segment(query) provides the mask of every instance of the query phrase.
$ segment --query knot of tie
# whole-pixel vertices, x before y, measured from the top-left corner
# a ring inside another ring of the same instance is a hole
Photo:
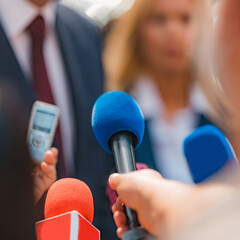
[[[29,28],[27,28],[30,33],[33,40],[38,41],[43,41],[45,34],[45,24],[44,20],[42,16],[37,16],[33,21],[28,27]]]

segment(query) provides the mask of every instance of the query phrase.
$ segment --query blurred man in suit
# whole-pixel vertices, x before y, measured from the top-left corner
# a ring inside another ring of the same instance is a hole
[[[115,239],[115,231],[105,194],[105,185],[108,173],[112,168],[112,161],[108,160],[105,154],[98,145],[93,136],[90,123],[92,106],[97,97],[101,94],[103,75],[101,61],[101,42],[97,29],[87,20],[66,7],[60,5],[54,0],[0,0],[0,77],[1,81],[12,85],[21,97],[29,117],[32,105],[35,100],[40,100],[58,105],[61,110],[60,125],[56,135],[56,144],[59,149],[59,173],[60,177],[73,176],[79,178],[87,183],[92,190],[95,201],[95,226],[99,228],[102,233],[102,239]]]

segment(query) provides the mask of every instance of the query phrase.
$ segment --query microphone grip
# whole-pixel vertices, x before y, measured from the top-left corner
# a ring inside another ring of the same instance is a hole
[[[136,228],[131,230],[126,231],[123,235],[122,238],[122,240],[157,240],[157,238],[149,233],[143,228],[141,227]]]
[[[134,139],[134,135],[128,132],[120,132],[112,136],[109,142],[110,144],[110,148],[112,149],[116,167],[118,172],[122,174],[131,172],[136,170],[136,166],[133,147]]]
[[[109,142],[110,146],[111,150],[112,149],[116,167],[118,173],[124,174],[125,173],[131,172],[136,170],[136,166],[133,147],[134,141],[134,135],[128,132],[120,132],[114,135],[113,135]],[[126,206],[126,214],[128,218],[129,224],[130,229],[132,229],[140,226],[137,216],[136,212]]]
[[[130,229],[134,229],[140,226],[140,224],[138,220],[137,213],[133,210],[126,206],[125,205],[126,214],[128,218],[128,224]]]

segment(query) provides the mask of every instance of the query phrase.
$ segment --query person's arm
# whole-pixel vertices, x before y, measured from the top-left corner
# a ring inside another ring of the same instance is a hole
[[[214,60],[218,71],[218,75],[224,87],[224,89],[232,98],[232,94],[239,99],[238,94],[239,87],[240,83],[239,79],[240,75],[240,70],[239,66],[240,62],[240,13],[240,0],[222,0],[219,7],[218,14],[218,19],[217,23],[215,27],[215,41],[214,43],[215,47],[214,51],[215,56]],[[227,79],[228,79],[231,83],[230,85]]]
[[[232,191],[232,187],[228,184],[212,183],[197,185],[189,185],[164,179],[161,176],[158,172],[151,170],[142,170],[123,175],[117,174],[110,175],[109,183],[112,188],[117,191],[119,197],[116,204],[113,206],[114,220],[118,228],[117,233],[120,238],[125,231],[128,230],[125,212],[122,203],[128,206],[137,212],[140,224],[152,234],[163,238],[171,236],[198,218],[203,214],[220,199],[224,198],[228,193]]]
[[[240,129],[239,125],[240,117],[239,107],[240,97],[239,91],[240,87],[240,25],[240,0],[224,0],[220,1],[219,0],[218,18],[214,31],[214,61],[213,61],[215,68],[216,72],[225,92],[229,97],[231,101],[232,108],[234,111],[233,116],[229,119],[230,123],[229,124],[234,130],[233,142],[234,148],[238,151],[236,151],[239,156],[240,142]]]
[[[34,198],[36,204],[39,200],[40,200],[42,196],[56,180],[57,179],[57,175],[56,166],[58,159],[58,151],[56,148],[52,148],[46,152],[44,160],[40,165],[36,165],[34,169],[33,175],[34,179]]]

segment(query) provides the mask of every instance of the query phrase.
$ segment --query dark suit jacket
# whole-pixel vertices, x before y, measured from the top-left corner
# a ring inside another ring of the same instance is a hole
[[[58,5],[56,20],[56,30],[63,58],[73,105],[76,129],[76,142],[77,146],[74,155],[76,177],[82,180],[89,186],[92,191],[95,205],[95,211],[94,224],[101,232],[102,236],[102,240],[111,240],[116,239],[115,227],[105,193],[107,179],[110,171],[114,167],[113,159],[103,151],[96,141],[91,128],[91,111],[94,103],[98,96],[102,93],[103,79],[103,74],[101,62],[101,41],[97,30],[88,20],[64,6]],[[32,105],[36,99],[35,94],[29,80],[25,77],[13,51],[5,34],[4,30],[0,25],[0,78],[2,82],[6,82],[12,85],[21,97],[26,111],[29,118]]]
[[[148,165],[151,168],[155,170],[158,170],[156,165],[152,147],[151,138],[150,140],[148,125],[148,121],[146,121],[144,138],[140,146],[135,152],[136,163],[137,162],[144,163]],[[213,124],[208,118],[203,115],[200,114],[198,117],[198,122],[196,126],[196,128],[199,127],[209,124]],[[161,169],[159,171],[161,174]]]

